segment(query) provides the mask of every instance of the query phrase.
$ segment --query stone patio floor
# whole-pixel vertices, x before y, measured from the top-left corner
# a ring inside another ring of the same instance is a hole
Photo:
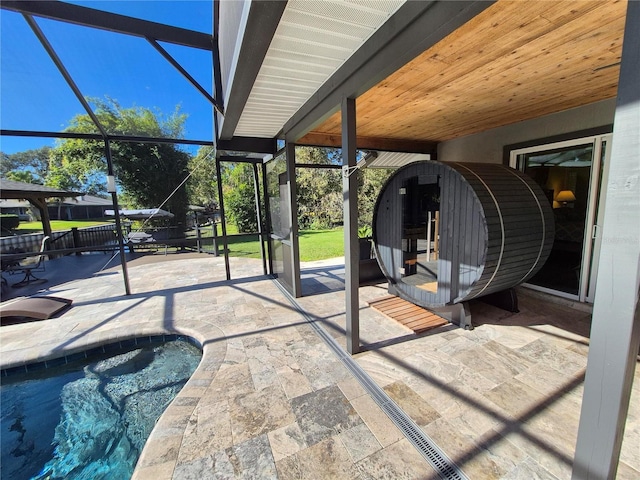
[[[130,263],[129,268],[132,295],[125,296],[120,268],[114,267],[84,279],[45,284],[43,293],[74,299],[73,307],[56,319],[3,326],[0,331],[0,367],[5,368],[62,355],[137,336],[176,333],[192,336],[203,345],[203,358],[196,372],[159,420],[142,453],[133,478],[138,479],[425,479],[438,478],[436,473],[269,278],[264,277],[260,260],[231,259],[232,281],[225,281],[223,257],[174,255],[170,261]],[[476,301],[471,303],[474,331],[447,326],[417,336],[369,307],[367,301],[387,294],[385,284],[360,287],[361,336],[365,351],[353,357],[360,366],[471,479],[569,479],[575,446],[587,352],[590,314],[584,307],[562,304],[520,288],[520,314],[506,312]],[[297,300],[310,317],[344,346],[344,269],[338,260],[303,265],[303,297]],[[634,384],[617,479],[640,479],[640,383]]]

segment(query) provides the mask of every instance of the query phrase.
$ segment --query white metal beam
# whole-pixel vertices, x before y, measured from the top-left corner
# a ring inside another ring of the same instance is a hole
[[[640,2],[628,2],[627,14],[613,132],[611,160],[607,166],[609,178],[606,190],[601,252],[598,262],[597,287],[595,295],[587,368],[580,421],[572,476],[573,480],[592,479],[615,479],[617,470],[640,341],[640,91],[640,28]]]
[[[275,1],[252,1],[249,6],[244,33],[230,84],[225,86],[225,116],[221,119],[220,138],[226,140],[232,138],[246,104],[283,13],[287,3],[281,0]]]

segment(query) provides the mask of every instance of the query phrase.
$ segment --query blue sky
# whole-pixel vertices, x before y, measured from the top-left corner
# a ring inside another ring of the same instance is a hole
[[[169,116],[179,106],[181,112],[188,115],[186,123],[186,139],[209,140],[213,138],[212,130],[211,107],[208,101],[194,88],[144,39],[43,19],[35,19],[85,96],[116,99],[123,107],[139,106],[155,109]],[[0,125],[5,129],[47,131],[62,131],[76,114],[85,112],[21,15],[0,9]],[[212,31],[212,0],[172,1],[133,0],[129,1],[102,1],[68,2],[207,33]],[[211,94],[212,77],[210,52],[167,44],[161,44]],[[11,153],[54,144],[54,139],[9,137],[0,137],[0,151]]]

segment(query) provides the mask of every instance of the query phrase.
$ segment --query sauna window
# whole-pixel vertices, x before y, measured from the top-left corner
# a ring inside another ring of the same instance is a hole
[[[439,175],[419,175],[405,180],[400,193],[402,197],[402,258],[401,277],[403,282],[433,293],[437,292],[438,277],[440,196]]]

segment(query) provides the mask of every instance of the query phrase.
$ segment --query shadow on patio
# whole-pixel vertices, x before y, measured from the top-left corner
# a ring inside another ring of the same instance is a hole
[[[262,277],[260,260],[232,259],[233,281],[225,282],[223,260],[209,255],[195,258],[175,254],[171,260],[151,264],[149,259],[129,263],[133,295],[126,297],[118,266],[63,284],[51,281],[48,292],[73,298],[75,306],[59,318],[2,328],[2,367],[132,337],[168,332],[194,336],[204,347],[203,361],[189,383],[161,418],[142,455],[134,478],[178,478],[218,470],[237,477],[246,474],[274,478],[291,478],[295,471],[322,472],[341,478],[437,478],[436,473],[404,437],[272,281]],[[360,288],[361,331],[367,350],[353,359],[470,478],[569,478],[575,444],[587,351],[589,314],[565,306],[545,303],[525,292],[520,296],[520,314],[507,313],[477,302],[471,307],[476,327],[472,332],[448,326],[417,336],[368,307],[367,301],[387,294],[383,284]],[[297,300],[311,322],[324,327],[340,344],[344,344],[344,292],[338,288],[343,279],[340,265],[307,266],[302,277],[325,290]],[[640,404],[636,385],[629,414],[618,478],[637,478],[640,470],[638,423]],[[85,259],[68,258],[67,270]],[[108,257],[100,255],[95,263],[100,269]]]

